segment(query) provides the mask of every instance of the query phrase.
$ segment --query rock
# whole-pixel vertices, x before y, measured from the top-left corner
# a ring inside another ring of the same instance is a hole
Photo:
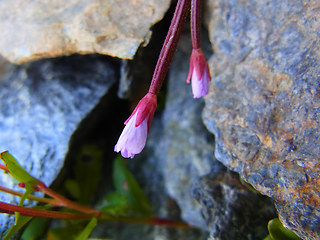
[[[155,193],[164,187],[167,194],[176,201],[181,211],[181,218],[189,224],[209,232],[212,239],[247,239],[251,237],[261,238],[267,236],[267,223],[275,214],[275,208],[270,200],[258,194],[251,192],[240,183],[238,174],[232,173],[214,158],[214,139],[202,123],[201,115],[204,105],[203,99],[193,99],[191,87],[185,83],[188,72],[189,59],[191,52],[190,33],[186,32],[181,39],[170,69],[167,88],[166,104],[161,117],[162,125],[154,121],[151,126],[151,133],[147,141],[147,146],[142,155],[134,159],[136,168],[144,168],[146,185],[151,185],[154,202],[163,202],[162,198]],[[140,157],[146,159],[147,165],[141,161]],[[207,47],[209,42],[204,42]]]
[[[171,0],[159,1],[155,0],[149,1],[138,0],[134,1],[129,1],[113,0],[105,1],[93,0],[89,1],[83,0],[74,0],[66,2],[62,0],[54,0],[56,1],[44,0],[29,1],[21,0],[6,0],[0,2],[0,27],[2,36],[0,39],[0,54],[12,62],[16,63],[20,63],[41,58],[47,58],[78,53],[82,54],[95,53],[105,54],[122,58],[133,58],[138,47],[142,44],[146,44],[151,36],[150,27],[162,18],[169,6]]]
[[[44,60],[18,66],[10,64],[6,66],[7,71],[1,76],[0,85],[0,129],[1,133],[0,142],[0,152],[7,150],[14,155],[29,173],[49,185],[57,176],[63,166],[65,157],[68,151],[68,144],[75,131],[83,120],[97,104],[101,98],[116,81],[115,72],[109,60],[105,57],[93,55],[83,56],[75,55],[75,56]],[[0,174],[0,185],[12,188],[14,184],[6,174]],[[17,203],[18,199],[14,198],[10,195],[1,193],[1,201]],[[7,219],[5,215],[0,216],[1,225],[0,232],[7,229],[6,225]]]
[[[141,154],[136,155],[134,159],[128,159],[126,162],[130,170],[134,175],[150,202],[155,216],[172,220],[180,220],[180,212],[179,208],[173,199],[169,196],[165,186],[163,171],[164,162],[163,155],[163,149],[157,147],[163,139],[163,131],[162,114],[157,113],[154,118],[152,124],[148,137],[147,146]],[[207,239],[207,233],[194,228],[186,229],[172,228],[160,226],[154,226],[138,224],[118,223],[113,223],[101,222],[97,228],[95,229],[92,237],[99,238],[104,238],[111,235],[113,239],[126,240],[128,239],[133,240],[152,240],[156,239],[167,240],[177,239],[194,240],[194,239],[203,240]]]
[[[276,216],[275,208],[271,200],[259,194],[249,191],[239,180],[239,175],[233,172],[220,168],[219,170],[212,171],[210,175],[203,176],[193,185],[192,195],[197,202],[201,205],[202,211],[202,215],[206,222],[208,230],[210,231],[210,240],[226,239],[241,239],[245,240],[250,239],[264,239],[267,235],[267,227],[268,221]]]
[[[319,239],[320,230],[319,221],[320,186],[319,175],[320,137],[319,128],[320,98],[319,71],[320,48],[319,41],[320,19],[319,2],[315,0],[304,2],[298,0],[265,2],[260,0],[244,1],[218,1],[208,0],[206,8],[213,10],[207,12],[207,16],[210,39],[213,44],[214,54],[210,62],[213,78],[209,95],[206,99],[205,111],[203,117],[205,124],[216,137],[216,158],[226,166],[239,174],[262,193],[272,197],[276,202],[282,223],[305,239]]]

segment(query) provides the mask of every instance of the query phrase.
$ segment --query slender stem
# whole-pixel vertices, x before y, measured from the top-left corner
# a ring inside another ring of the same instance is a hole
[[[178,0],[178,2],[175,10],[174,15],[165,40],[157,62],[157,63],[149,90],[149,92],[154,94],[158,94],[166,75],[174,53],[176,49],[179,38],[182,30],[185,23],[186,17],[190,8],[190,0]]]
[[[57,200],[48,198],[44,198],[38,197],[32,195],[28,195],[30,196],[27,196],[27,199],[34,201],[42,202],[45,203],[49,203],[49,204],[58,206],[58,204]],[[23,193],[17,191],[1,186],[0,187],[0,191],[8,193],[12,195],[18,196],[21,197],[23,196]]]
[[[99,219],[102,220],[106,220],[122,222],[131,223],[138,223],[143,224],[154,225],[161,226],[159,225],[166,226],[182,228],[195,228],[191,226],[190,226],[184,222],[180,221],[174,221],[167,219],[155,217],[144,218],[125,216],[116,216],[102,213],[102,214]]]
[[[48,210],[38,209],[28,208],[14,205],[2,202],[0,202],[0,212],[3,213],[13,214],[18,211],[21,215],[25,216],[38,217],[48,218],[67,219],[89,219],[93,217],[94,215],[65,212],[60,212]]]
[[[0,164],[0,169],[5,170],[3,171],[9,172],[8,168],[4,165]]]
[[[36,185],[36,188],[40,191],[50,196],[56,200],[58,201],[58,205],[61,206],[67,207],[84,213],[89,214],[101,214],[100,211],[90,208],[83,206],[68,199],[57,193],[51,189],[45,186],[45,184],[41,183],[40,183]]]
[[[153,225],[158,225],[183,228],[194,228],[181,221],[173,221],[166,219],[158,218],[154,217],[150,218],[143,218],[129,217],[125,216],[121,217],[111,215],[102,213],[101,215],[96,216],[93,214],[85,214],[66,212],[61,212],[49,210],[30,208],[19,206],[14,205],[2,202],[0,202],[0,213],[13,214],[18,211],[22,216],[39,217],[44,218],[67,219],[75,219],[77,220],[90,219],[95,216],[100,220],[115,221],[125,222],[130,223],[137,223]]]
[[[191,0],[191,15],[190,19],[191,29],[191,37],[193,49],[197,49],[200,48],[200,41],[201,23],[201,11],[200,0]]]

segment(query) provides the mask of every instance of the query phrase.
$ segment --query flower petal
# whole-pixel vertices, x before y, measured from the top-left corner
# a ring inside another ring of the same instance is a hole
[[[145,145],[147,136],[148,124],[148,119],[146,118],[139,126],[135,127],[136,119],[137,116],[139,109],[130,119],[127,123],[119,138],[119,139],[114,149],[117,153],[121,151],[121,155],[126,158],[133,158],[135,154],[137,154],[141,152]]]

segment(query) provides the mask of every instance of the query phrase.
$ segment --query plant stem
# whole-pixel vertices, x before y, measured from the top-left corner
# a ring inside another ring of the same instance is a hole
[[[200,0],[191,0],[191,15],[190,19],[191,31],[191,35],[192,45],[193,49],[197,49],[201,47],[200,42],[201,22],[201,11]]]
[[[2,202],[0,202],[0,212],[5,213],[11,214],[15,214],[15,212],[19,212],[21,215],[25,216],[38,217],[47,218],[68,219],[89,219],[93,217],[94,215],[65,212],[61,212],[48,210],[38,209],[28,208],[14,205]]]
[[[9,172],[8,168],[4,165],[0,164],[0,169],[5,170],[3,171]]]
[[[18,206],[2,202],[0,202],[0,213],[13,214],[17,212],[24,216],[45,218],[66,219],[73,219],[78,220],[91,219],[92,217],[96,217],[100,220],[115,221],[130,223],[136,223],[154,225],[161,226],[159,225],[165,226],[183,228],[194,228],[181,221],[173,221],[166,219],[154,217],[150,218],[141,218],[126,216],[121,217],[102,213],[98,216],[94,214],[86,214],[66,212],[61,212],[49,210],[40,209],[23,207],[24,206]]]
[[[178,2],[175,10],[174,15],[165,40],[159,56],[152,80],[149,90],[149,93],[158,94],[166,75],[174,53],[176,49],[179,38],[182,30],[185,23],[186,17],[190,8],[190,0],[178,0]]]
[[[35,185],[36,189],[50,196],[56,200],[58,205],[58,206],[62,206],[82,212],[88,214],[94,214],[99,215],[101,214],[100,211],[90,208],[83,206],[66,198],[47,187],[42,182]]]
[[[49,204],[58,206],[57,201],[55,199],[45,198],[37,197],[32,195],[28,195],[30,196],[27,196],[27,199],[34,201],[42,202],[45,203],[49,203]],[[0,191],[5,192],[9,194],[21,197],[23,196],[23,193],[17,191],[1,186],[0,187]]]

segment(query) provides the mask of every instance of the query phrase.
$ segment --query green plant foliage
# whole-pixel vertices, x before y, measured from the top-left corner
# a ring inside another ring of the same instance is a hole
[[[113,171],[113,181],[117,194],[121,194],[127,198],[128,204],[130,209],[136,214],[144,216],[152,216],[152,209],[150,204],[147,198],[137,182],[131,172],[127,168],[124,159],[121,157],[117,157],[114,162]]]
[[[3,240],[9,240],[13,235],[19,231],[27,224],[29,224],[28,225],[25,230],[21,237],[21,240],[29,240],[36,239],[37,236],[41,235],[42,231],[41,231],[44,227],[45,223],[46,225],[48,221],[48,219],[42,219],[34,218],[27,216],[19,216],[16,220],[15,224],[11,225],[11,226]],[[37,206],[32,208],[36,209],[47,209],[50,207],[46,206]]]
[[[49,219],[37,218],[33,218],[35,219],[32,219],[24,231],[21,237],[21,240],[35,240],[40,238],[44,233],[46,229],[49,222]]]
[[[30,221],[32,220],[32,217],[21,216],[16,220],[15,224],[11,225],[11,226],[6,235],[3,239],[4,240],[8,240],[23,227]]]
[[[129,207],[128,199],[124,194],[115,192],[107,195],[104,199],[103,207],[100,209],[101,211],[109,213],[113,215],[124,215],[128,214],[129,210],[130,210]]]
[[[284,227],[278,218],[277,218],[270,220],[268,224],[269,235],[269,239],[276,240],[301,240],[294,232]]]
[[[74,179],[68,179],[65,184],[65,187],[72,196],[81,204],[85,205],[89,205],[97,189],[100,180],[101,172],[101,165],[102,152],[94,145],[84,145],[76,156],[74,165],[73,170]]]
[[[262,194],[257,190],[249,183],[244,180],[239,176],[240,181],[244,186],[248,188],[248,190],[249,190],[255,193]]]
[[[40,181],[30,175],[18,162],[8,151],[7,151],[0,153],[0,158],[3,160],[11,175],[20,182],[24,183],[25,185],[25,192],[21,198],[19,202],[19,206],[23,205],[24,201],[28,196],[30,194],[35,191],[34,190],[34,186]],[[15,215],[15,225],[16,225],[19,219],[20,215],[20,213],[16,212]]]
[[[98,218],[92,218],[83,231],[77,236],[75,240],[87,240],[93,230],[96,226],[98,222],[97,219]]]
[[[47,232],[46,239],[55,240],[74,240],[79,236],[79,232],[81,233],[85,227],[85,222],[82,221],[80,222],[69,221],[65,220],[67,221],[63,221],[63,227],[56,228],[52,228]]]
[[[40,181],[30,175],[18,162],[8,151],[7,151],[0,153],[0,158],[3,160],[11,175],[20,182],[24,183],[30,187],[32,187]]]

